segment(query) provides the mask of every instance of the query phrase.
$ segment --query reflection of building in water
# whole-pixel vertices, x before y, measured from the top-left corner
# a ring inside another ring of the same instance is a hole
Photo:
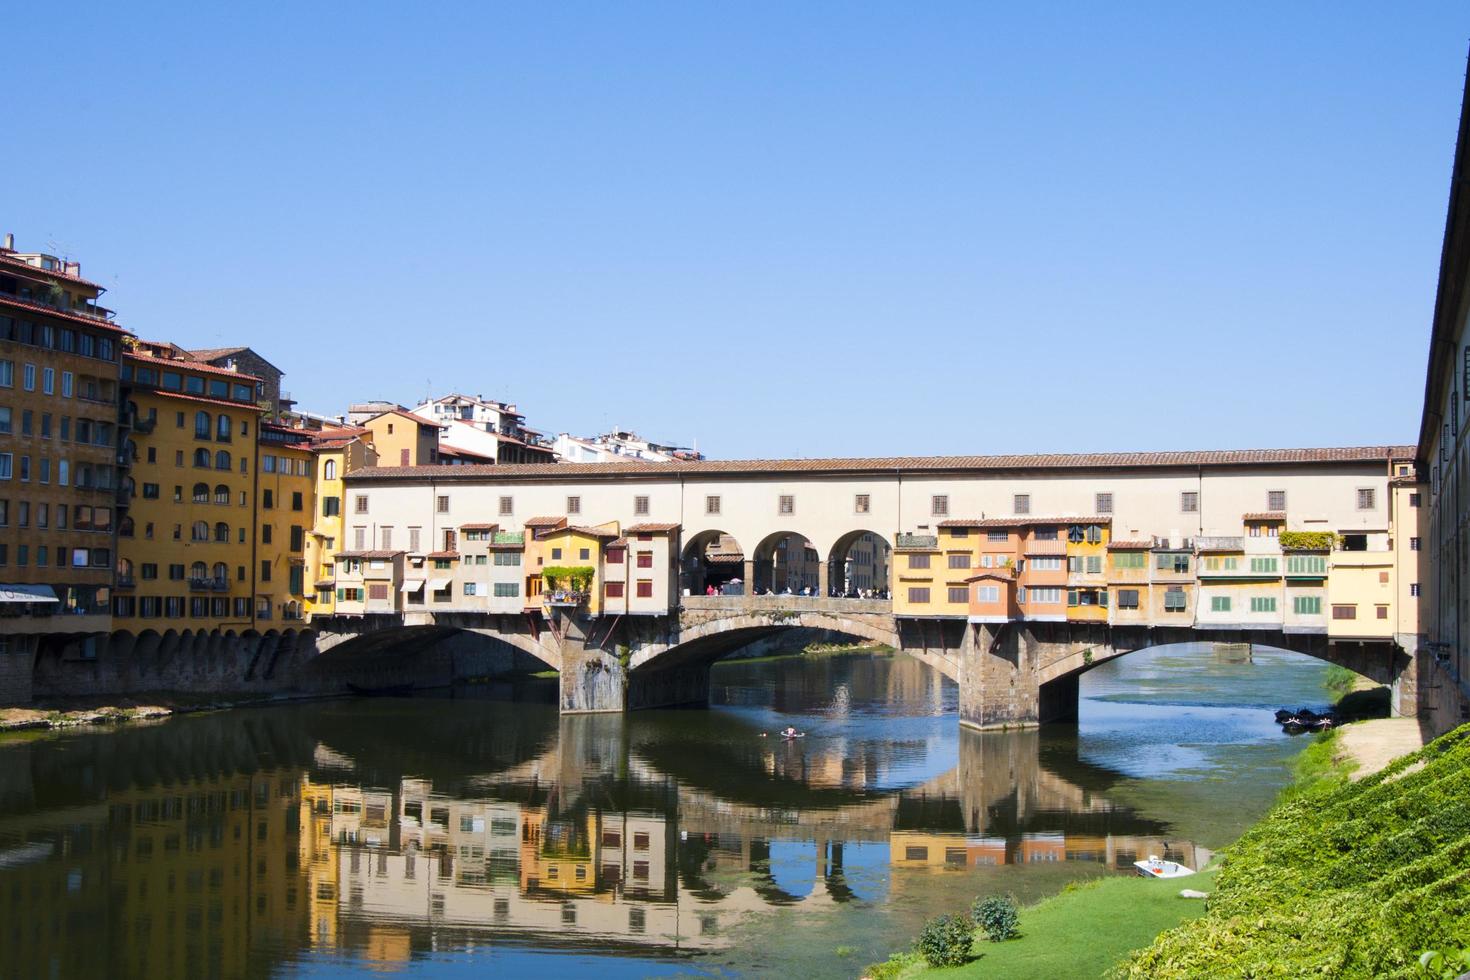
[[[1004,865],[1067,862],[1093,863],[1114,870],[1132,870],[1134,862],[1155,855],[1197,869],[1207,864],[1212,852],[1189,842],[1161,836],[1148,836],[1045,833],[1027,833],[1015,838],[991,837],[962,834],[901,831],[893,833],[890,839],[891,862],[896,867],[984,867]]]
[[[243,973],[247,963],[294,945],[305,925],[306,906],[297,869],[298,775],[289,771],[206,779],[108,793],[104,804],[10,819],[0,823],[0,838],[26,842],[34,861],[4,867],[0,899],[0,920],[6,927],[0,947],[0,976],[229,976]]]

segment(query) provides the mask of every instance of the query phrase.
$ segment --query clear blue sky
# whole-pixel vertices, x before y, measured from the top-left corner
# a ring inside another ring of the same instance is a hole
[[[27,19],[28,40],[6,46],[12,115],[2,140],[6,177],[0,221],[24,249],[54,243],[107,286],[120,323],[142,336],[197,346],[251,344],[281,367],[303,408],[337,413],[353,398],[417,399],[431,387],[515,400],[540,429],[591,433],[616,424],[725,457],[926,454],[1363,444],[1414,440],[1470,26],[1464,3],[984,4],[886,4],[61,4]]]

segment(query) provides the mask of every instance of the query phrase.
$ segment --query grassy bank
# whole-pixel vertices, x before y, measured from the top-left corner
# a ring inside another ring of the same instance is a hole
[[[742,665],[780,661],[794,658],[849,655],[860,654],[887,655],[895,652],[892,647],[882,644],[823,644],[813,643],[800,650],[794,650],[772,655],[753,657],[732,657],[718,662],[717,666],[726,665]]]
[[[1000,943],[990,943],[979,933],[972,948],[977,958],[962,966],[940,969],[928,968],[915,953],[900,954],[862,974],[877,980],[909,980],[913,978],[1005,978],[1009,980],[1052,980],[1059,977],[1101,977],[1132,951],[1150,942],[1156,935],[1204,912],[1204,902],[1179,898],[1181,887],[1209,891],[1214,873],[1204,873],[1181,882],[1118,876],[1094,880],[1021,910],[1019,938]]]
[[[1358,782],[1346,782],[1332,764],[1328,740],[1304,753],[1304,783],[1229,850],[1205,915],[1163,934],[1127,962],[1124,974],[1131,977],[1271,976],[1396,977],[1424,976],[1417,962],[1422,951],[1470,947],[1470,777],[1470,726],[1464,726]]]

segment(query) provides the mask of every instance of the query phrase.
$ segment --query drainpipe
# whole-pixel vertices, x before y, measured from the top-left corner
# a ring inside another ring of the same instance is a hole
[[[256,597],[258,569],[258,541],[259,537],[258,516],[260,508],[259,484],[260,468],[260,446],[261,418],[255,418],[256,432],[254,439],[255,452],[252,459],[252,494],[250,510],[251,545],[250,552],[250,579],[251,585],[249,618],[252,628],[257,628],[257,601]]]

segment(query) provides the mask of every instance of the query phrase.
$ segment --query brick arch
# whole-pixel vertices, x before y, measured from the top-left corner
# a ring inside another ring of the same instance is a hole
[[[391,652],[398,648],[410,655],[414,650],[459,633],[471,633],[506,644],[539,660],[553,669],[561,670],[560,654],[549,631],[542,633],[539,638],[528,633],[506,632],[482,628],[433,625],[412,625],[385,629],[367,629],[362,632],[321,632],[316,635],[312,660],[314,665],[327,658],[342,658],[357,655]]]

